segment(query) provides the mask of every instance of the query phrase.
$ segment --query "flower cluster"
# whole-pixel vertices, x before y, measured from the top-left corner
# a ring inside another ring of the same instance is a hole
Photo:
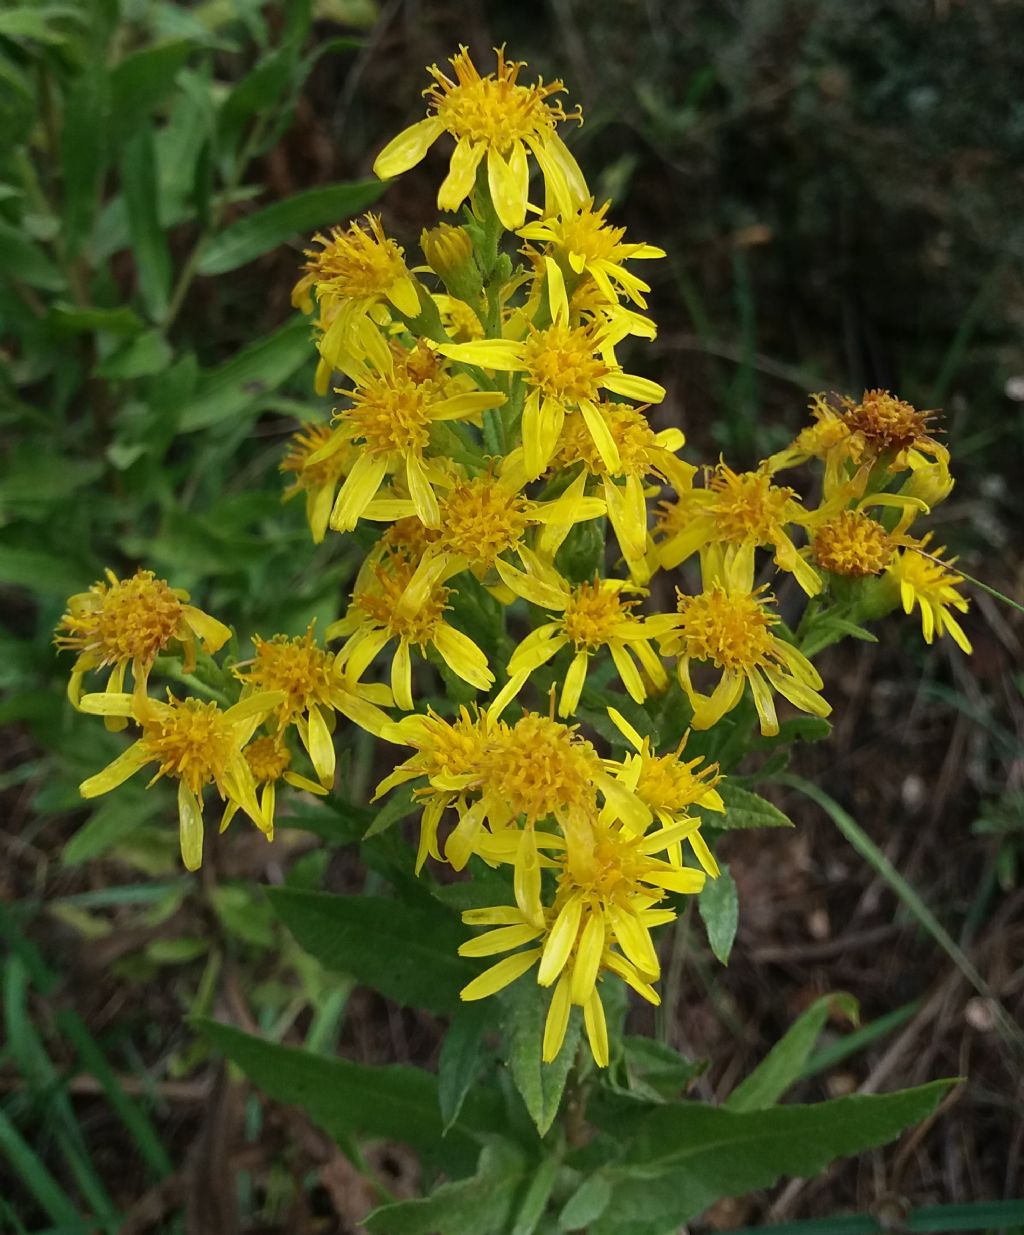
[[[558,1054],[573,1006],[580,1007],[595,1060],[610,1057],[600,984],[614,976],[656,1004],[659,960],[652,932],[718,872],[709,820],[723,820],[717,764],[685,756],[681,730],[710,731],[749,698],[765,738],[780,733],[779,704],[822,718],[831,711],[812,655],[829,641],[897,608],[920,610],[924,639],[945,635],[971,650],[956,616],[967,608],[953,563],[914,527],[952,489],[948,457],[930,417],[882,389],[853,398],[814,395],[811,424],[752,471],[688,463],[679,427],[654,428],[648,412],[667,398],[664,386],[630,371],[626,349],[657,334],[636,264],[665,256],[612,223],[558,132],[581,115],[562,105],[563,83],[521,82],[524,66],[498,51],[495,71],[483,75],[462,47],[447,72],[431,67],[426,116],[391,140],[375,161],[377,175],[391,179],[416,166],[436,142],[455,140],[437,206],[461,216],[424,232],[417,265],[374,215],[316,237],[292,300],[313,319],[318,391],[338,396],[331,423],[300,427],[283,457],[287,498],[303,493],[313,541],[355,532],[369,545],[344,612],[324,632],[333,652],[306,635],[255,640],[255,655],[226,675],[238,700],[150,699],[145,685],[158,653],[180,653],[180,681],[224,643],[229,632],[146,571],[72,599],[58,641],[79,652],[70,693],[76,706],[140,728],[139,740],[82,790],[103,793],[148,762],[179,781],[183,857],[192,868],[201,856],[201,791],[209,784],[269,834],[280,779],[320,793],[333,784],[337,715],[411,753],[378,785],[377,797],[403,785],[421,807],[417,869],[429,858],[469,873],[483,865],[507,873],[508,902],[466,912],[466,925],[489,928],[463,944],[464,956],[499,957],[462,991],[467,1000],[491,995],[530,972],[550,992],[543,1055]],[[656,717],[684,715],[667,752],[655,749]],[[308,758],[315,780],[290,772],[289,732]],[[676,589],[674,612],[651,607],[660,575]],[[82,694],[84,673],[110,667],[106,693]],[[774,593],[786,592],[787,611],[802,605],[800,623],[784,624]],[[589,723],[610,743],[605,752],[583,734]],[[437,703],[437,673],[448,683],[449,704]]]

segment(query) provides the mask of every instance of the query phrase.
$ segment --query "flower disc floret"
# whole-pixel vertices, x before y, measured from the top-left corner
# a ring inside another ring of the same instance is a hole
[[[756,594],[731,594],[719,583],[710,589],[694,596],[677,593],[679,619],[676,629],[687,655],[698,660],[711,660],[718,668],[741,669],[765,666],[770,662],[774,641],[771,631],[780,619],[767,610]]]
[[[860,511],[848,510],[841,512],[818,528],[812,540],[810,550],[813,560],[821,567],[835,574],[855,578],[863,578],[880,574],[891,562],[895,549],[894,539],[877,520]]]
[[[612,370],[595,352],[593,333],[585,327],[574,327],[556,323],[544,330],[532,329],[525,342],[523,356],[526,384],[537,389],[544,395],[564,403],[576,404],[597,399],[604,379]]]
[[[487,474],[463,481],[457,481],[441,503],[441,543],[446,551],[459,555],[478,565],[491,564],[501,554],[518,545],[530,523],[529,514],[532,503],[521,493]]]
[[[480,778],[489,793],[506,804],[511,816],[522,816],[530,823],[575,812],[587,812],[595,801],[594,774],[600,770],[600,762],[591,744],[578,737],[574,727],[565,726],[540,714],[527,713],[498,740],[491,744],[480,765]]]
[[[885,451],[898,452],[914,446],[927,438],[928,414],[917,410],[910,404],[881,389],[865,391],[860,402],[849,407],[844,416],[844,421],[850,432],[859,434],[875,454]]]
[[[243,754],[257,784],[271,783],[282,778],[291,766],[291,754],[283,741],[279,736],[262,735],[255,738],[245,747]]]
[[[276,635],[267,641],[257,635],[252,639],[257,653],[251,663],[237,673],[252,689],[281,691],[285,698],[279,710],[281,727],[291,723],[317,705],[330,708],[331,691],[334,685],[334,655],[316,644],[311,626],[302,637]]]
[[[370,214],[365,217],[365,226],[355,221],[347,229],[335,228],[327,235],[319,233],[313,239],[322,248],[306,250],[305,273],[293,289],[292,303],[307,313],[312,309],[311,291],[327,309],[345,300],[370,302],[387,299],[403,312],[414,316],[418,311],[418,299],[414,283],[406,266],[402,248],[384,234],[379,216]]]

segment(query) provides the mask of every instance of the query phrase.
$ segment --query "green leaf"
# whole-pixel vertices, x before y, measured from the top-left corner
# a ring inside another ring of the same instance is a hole
[[[61,857],[64,866],[75,866],[103,855],[130,835],[149,819],[167,808],[168,802],[164,794],[136,789],[134,785],[126,785],[118,793],[105,799],[84,824],[70,838],[64,848]]]
[[[218,368],[203,375],[194,396],[183,410],[179,428],[186,432],[208,427],[221,421],[237,417],[254,406],[261,397],[278,386],[294,373],[313,353],[309,323],[303,318],[297,317],[288,321],[274,333],[258,341]]]
[[[105,308],[89,306],[80,307],[68,304],[58,303],[51,311],[49,319],[56,331],[70,333],[101,331],[113,334],[132,335],[145,330],[145,322],[129,307],[124,305],[114,308]]]
[[[369,839],[386,831],[396,823],[420,809],[422,804],[415,800],[411,787],[402,787],[390,795],[381,809],[377,811],[366,831],[363,839]]]
[[[127,380],[156,374],[165,371],[173,358],[173,350],[158,331],[149,331],[130,340],[98,364],[94,371],[97,376],[109,379]]]
[[[838,1010],[856,1023],[859,1014],[857,1001],[845,992],[820,997],[805,1010],[757,1067],[733,1091],[723,1105],[724,1109],[741,1112],[763,1109],[774,1105],[788,1088],[801,1077],[805,1065],[830,1014]]]
[[[580,1035],[580,1020],[577,1008],[573,1010],[562,1048],[554,1061],[547,1065],[541,1058],[544,1027],[550,993],[538,985],[531,974],[507,987],[500,997],[505,1012],[501,1022],[506,1039],[510,1071],[516,1087],[540,1135],[546,1135],[558,1112],[568,1075],[573,1064]]]
[[[404,1005],[417,1006],[440,1014],[459,1008],[459,989],[474,977],[475,967],[456,953],[463,936],[455,918],[438,905],[437,912],[396,900],[378,897],[334,895],[283,888],[266,889],[274,909],[301,946],[329,968],[351,975],[359,982]]]
[[[757,794],[738,785],[727,779],[719,784],[718,789],[726,809],[724,813],[696,808],[707,826],[723,830],[768,827],[794,827],[792,821],[778,808]]]
[[[425,1070],[401,1065],[369,1066],[272,1043],[211,1020],[196,1017],[192,1023],[207,1037],[215,1048],[240,1067],[254,1085],[275,1101],[302,1106],[312,1120],[340,1143],[355,1134],[395,1139],[427,1152],[437,1150],[444,1134],[438,1104],[436,1078]],[[465,1102],[462,1118],[443,1139],[446,1147],[463,1154],[471,1147],[470,1126],[496,1130],[500,1125],[502,1105],[489,1094],[478,1090]]]
[[[545,1156],[536,1168],[518,1204],[511,1227],[510,1235],[532,1235],[544,1214],[557,1178],[560,1164],[558,1159],[552,1156]]]
[[[566,1202],[558,1217],[559,1228],[568,1231],[587,1231],[606,1209],[612,1197],[612,1187],[606,1176],[600,1173],[595,1173],[585,1180]]]
[[[44,251],[22,232],[4,222],[0,222],[0,269],[7,278],[20,281],[34,287],[49,291],[61,290],[65,284],[63,275],[47,256]]]
[[[707,1061],[691,1061],[666,1044],[653,1039],[637,1035],[628,1035],[623,1038],[623,1054],[630,1094],[655,1102],[677,1099],[693,1079],[707,1071]]]
[[[362,1223],[371,1235],[490,1235],[507,1230],[512,1217],[514,1200],[525,1176],[526,1169],[522,1157],[504,1142],[485,1146],[481,1153],[477,1172],[472,1177],[442,1184],[429,1197],[387,1205],[373,1211]]]
[[[478,1074],[485,1034],[491,1019],[486,1000],[461,1005],[453,1015],[442,1043],[438,1065],[439,1104],[446,1132],[457,1120],[464,1101]]]
[[[85,16],[76,6],[56,4],[37,7],[18,7],[0,13],[0,36],[16,40],[27,38],[50,44],[59,44],[67,41],[71,34],[57,28],[54,23],[63,20],[81,24]]]
[[[723,865],[718,879],[708,879],[699,895],[698,902],[699,912],[707,930],[708,938],[713,954],[723,965],[727,965],[738,925],[738,896],[736,886],[727,868]]]
[[[592,1225],[590,1235],[640,1235],[672,1229],[700,1214],[717,1199],[767,1187],[783,1176],[815,1177],[833,1160],[890,1142],[906,1127],[927,1117],[955,1081],[945,1080],[883,1096],[856,1095],[809,1106],[790,1105],[743,1113],[687,1102],[658,1107],[626,1127],[620,1107],[592,1110],[592,1117],[606,1132],[625,1143],[625,1151],[608,1173],[614,1182],[612,1199],[600,1218]]]
[[[121,161],[121,181],[141,298],[152,321],[160,321],[166,314],[173,272],[170,253],[158,213],[159,197],[153,131],[151,125],[144,125],[124,145]]]
[[[67,596],[83,589],[83,582],[87,582],[94,577],[94,571],[81,561],[61,557],[45,550],[36,550],[15,546],[0,545],[0,583],[24,587],[40,593],[57,596]]]
[[[289,45],[281,48],[263,58],[259,64],[236,84],[223,103],[217,118],[218,143],[227,151],[233,152],[240,142],[244,127],[249,118],[259,112],[276,107],[290,84],[296,68],[297,59],[295,48]]]
[[[383,181],[373,180],[315,188],[275,203],[231,225],[205,245],[199,265],[199,273],[206,275],[221,274],[238,268],[275,248],[293,236],[302,236],[321,227],[339,222],[364,209],[378,199],[386,186]]]
[[[89,237],[98,205],[103,174],[107,161],[111,106],[110,81],[103,64],[93,62],[74,82],[65,101],[61,139],[61,162],[63,182],[64,226],[62,236],[68,255],[73,258],[78,255]]]
[[[193,50],[194,44],[186,38],[156,44],[126,55],[110,70],[110,83],[114,129],[118,140],[125,140],[148,119],[149,115],[173,88],[175,77]]]

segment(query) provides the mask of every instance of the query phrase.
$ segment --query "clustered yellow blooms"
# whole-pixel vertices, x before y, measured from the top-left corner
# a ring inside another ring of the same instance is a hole
[[[678,427],[653,428],[647,412],[667,391],[619,363],[618,348],[657,333],[634,262],[665,256],[659,248],[629,241],[594,198],[557,128],[582,116],[557,102],[563,83],[520,82],[524,66],[498,51],[495,71],[481,75],[464,47],[451,60],[454,78],[432,66],[426,116],[392,139],[374,165],[384,179],[409,171],[446,134],[455,141],[437,205],[462,217],[423,232],[424,265],[412,265],[375,215],[316,237],[292,301],[314,319],[318,391],[340,396],[331,423],[303,426],[285,452],[286,498],[303,493],[312,537],[377,529],[343,614],[324,631],[333,652],[306,634],[255,639],[252,659],[228,663],[237,699],[149,698],[147,681],[158,655],[181,655],[179,681],[190,682],[200,642],[207,659],[227,642],[229,631],[145,570],[71,598],[57,642],[78,652],[69,695],[76,707],[139,728],[137,741],[81,789],[87,797],[108,791],[149,762],[178,781],[182,854],[190,870],[202,860],[202,790],[212,783],[225,803],[224,823],[239,809],[271,836],[277,783],[323,793],[333,787],[337,715],[410,752],[377,787],[377,798],[402,784],[420,806],[417,870],[430,858],[462,871],[478,863],[510,871],[508,903],[466,911],[466,925],[488,928],[460,948],[465,957],[499,957],[462,991],[467,1001],[491,995],[530,972],[550,994],[542,1057],[559,1054],[573,1007],[579,1006],[596,1063],[610,1058],[601,986],[612,975],[655,1004],[660,965],[652,933],[720,871],[700,824],[724,809],[717,764],[683,757],[685,742],[661,753],[622,711],[588,697],[588,672],[603,661],[621,684],[623,708],[637,718],[678,687],[690,704],[692,730],[709,730],[750,696],[763,736],[779,734],[778,700],[819,718],[831,711],[810,655],[820,622],[851,623],[918,607],[925,641],[947,634],[966,652],[971,647],[955,615],[968,608],[953,564],[911,527],[951,491],[948,452],[932,434],[929,416],[882,389],[853,398],[813,395],[811,424],[753,471],[697,467],[679,457],[685,441]],[[449,677],[453,703],[418,708],[423,679],[412,652]],[[621,734],[623,757],[603,755],[579,725],[595,718]],[[649,611],[651,583],[662,574],[676,587],[674,612]],[[796,633],[783,623],[772,588],[805,600]],[[809,462],[819,470],[810,501],[782,474]],[[316,779],[291,772],[293,731]],[[110,668],[105,692],[83,693],[84,675]]]

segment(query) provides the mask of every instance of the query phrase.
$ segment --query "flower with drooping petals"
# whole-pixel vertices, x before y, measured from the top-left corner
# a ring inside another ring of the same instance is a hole
[[[450,61],[455,73],[454,82],[435,65],[427,69],[435,82],[425,91],[431,115],[399,133],[377,156],[373,171],[382,178],[392,178],[417,165],[444,131],[457,139],[447,176],[438,191],[438,208],[455,212],[473,189],[478,167],[485,160],[490,195],[497,215],[505,229],[514,230],[522,226],[527,208],[529,177],[527,152],[532,153],[543,172],[549,205],[561,211],[570,211],[588,197],[582,172],[557,132],[557,123],[568,120],[583,121],[579,111],[568,113],[552,97],[565,91],[562,81],[524,85],[517,80],[525,62],[506,61],[503,48],[496,49],[497,71],[481,76],[464,45]]]

